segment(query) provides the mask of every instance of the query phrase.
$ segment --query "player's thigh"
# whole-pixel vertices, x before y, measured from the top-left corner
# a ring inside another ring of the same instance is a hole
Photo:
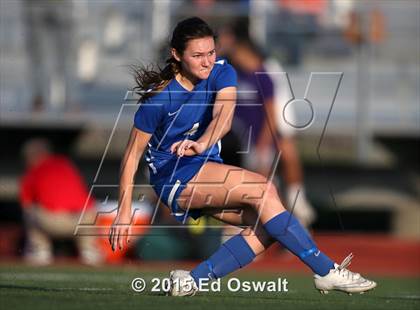
[[[187,185],[178,199],[178,205],[185,210],[189,209],[220,208],[254,207],[261,204],[268,199],[273,200],[270,207],[278,213],[284,211],[283,207],[278,196],[277,191],[272,183],[268,181],[266,177],[239,167],[232,166],[213,162],[207,162]]]
[[[227,224],[236,226],[242,228],[241,234],[252,249],[255,254],[258,255],[265,251],[269,247],[273,244],[274,240],[265,230],[262,223],[259,220],[257,212],[251,208],[237,209],[217,209],[213,208],[203,210],[203,213],[221,221]]]

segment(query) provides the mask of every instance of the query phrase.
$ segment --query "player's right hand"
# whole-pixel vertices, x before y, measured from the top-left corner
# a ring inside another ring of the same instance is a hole
[[[131,228],[130,222],[131,220],[131,212],[118,212],[117,216],[113,224],[110,229],[109,237],[109,241],[113,251],[118,247],[121,251],[124,247],[124,243],[126,244],[130,242]]]
[[[171,153],[176,153],[176,155],[180,157],[185,156],[191,156],[198,155],[202,153],[206,150],[205,145],[204,143],[190,140],[182,140],[184,141],[180,141],[173,143],[170,149]]]

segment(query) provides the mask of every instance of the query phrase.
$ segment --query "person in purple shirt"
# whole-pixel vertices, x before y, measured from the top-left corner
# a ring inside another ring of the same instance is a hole
[[[305,227],[309,228],[316,218],[316,213],[306,197],[303,182],[303,171],[293,137],[294,131],[277,117],[279,108],[284,105],[285,100],[283,94],[288,91],[285,86],[279,89],[278,81],[274,79],[275,74],[269,72],[266,67],[272,67],[272,61],[265,61],[265,56],[249,37],[236,37],[232,44],[233,48],[225,48],[225,52],[237,71],[238,81],[237,103],[231,132],[240,140],[239,152],[240,158],[238,164],[269,177],[271,175],[276,155],[281,152],[279,170],[286,184],[286,198],[287,206]],[[222,32],[221,37],[222,41],[226,33]],[[231,136],[227,138],[236,141]]]
[[[262,136],[266,121],[266,113],[264,104],[266,103],[266,99],[271,100],[274,95],[274,86],[272,80],[266,73],[266,71],[262,64],[256,64],[258,69],[254,71],[250,65],[247,69],[239,58],[240,52],[232,56],[233,61],[238,61],[234,64],[237,66],[238,82],[238,91],[236,111],[235,110],[234,126],[233,130],[242,131],[247,131],[247,137],[251,144],[257,146],[263,137]],[[262,74],[257,74],[254,72],[259,72]]]

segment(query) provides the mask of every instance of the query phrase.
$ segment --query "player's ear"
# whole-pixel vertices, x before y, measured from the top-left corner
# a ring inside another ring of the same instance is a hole
[[[176,49],[175,48],[171,48],[171,54],[173,58],[174,56],[175,60],[177,60],[179,62],[181,62],[181,58]]]

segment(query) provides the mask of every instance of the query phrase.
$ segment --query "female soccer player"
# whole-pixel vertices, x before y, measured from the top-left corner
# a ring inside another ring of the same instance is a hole
[[[150,182],[157,194],[178,220],[184,222],[188,216],[195,218],[205,214],[232,225],[247,227],[224,243],[213,255],[190,272],[181,270],[171,271],[172,286],[170,293],[174,296],[195,295],[201,280],[220,278],[252,262],[254,258],[275,242],[279,242],[302,260],[315,274],[315,287],[325,294],[330,290],[338,290],[350,293],[371,290],[376,284],[345,268],[351,260],[351,255],[340,265],[336,264],[327,256],[319,250],[314,242],[297,220],[283,207],[275,187],[263,176],[241,168],[222,164],[220,139],[230,130],[236,99],[236,72],[225,60],[216,61],[215,48],[215,35],[209,26],[201,19],[195,17],[180,21],[174,30],[171,41],[171,58],[167,60],[168,65],[158,72],[140,68],[136,72],[137,90],[142,94],[141,103],[134,119],[134,124],[121,166],[119,208],[117,217],[110,231],[109,239],[113,249],[120,248],[129,240],[131,212],[132,188],[135,174],[140,159],[145,152],[150,174]],[[235,210],[239,212],[223,212]]]

